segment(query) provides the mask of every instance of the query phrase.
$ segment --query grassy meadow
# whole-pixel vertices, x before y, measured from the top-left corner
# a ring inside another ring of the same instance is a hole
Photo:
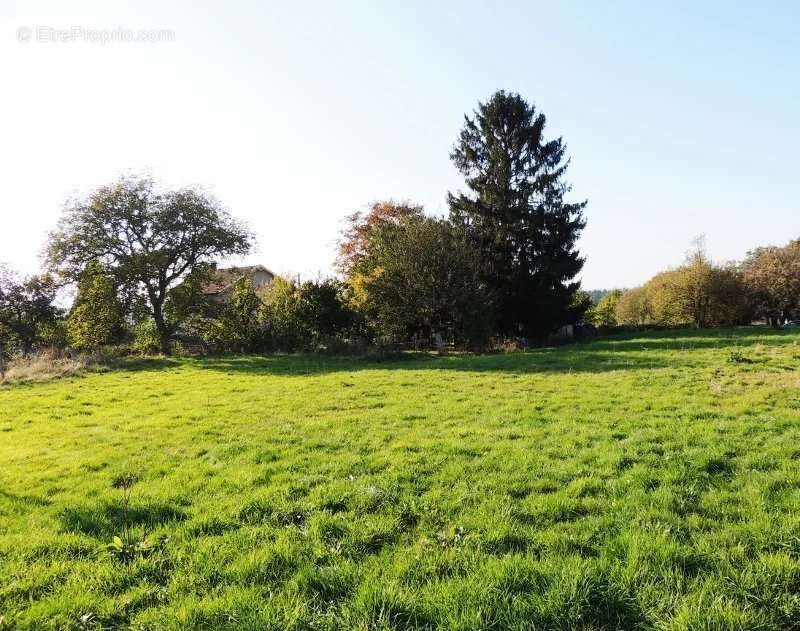
[[[420,357],[382,362],[306,356],[134,360],[116,369],[44,382],[0,386],[0,629],[800,629],[800,333],[738,329],[646,333],[508,355]]]

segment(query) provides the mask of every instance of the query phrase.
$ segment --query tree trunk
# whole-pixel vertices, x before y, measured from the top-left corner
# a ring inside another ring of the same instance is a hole
[[[170,334],[165,322],[161,304],[153,304],[153,314],[154,320],[159,337],[159,344],[160,352],[165,355],[171,355],[171,343]]]
[[[160,347],[160,352],[165,355],[171,355],[171,341],[170,336],[168,332],[163,332],[159,331]]]

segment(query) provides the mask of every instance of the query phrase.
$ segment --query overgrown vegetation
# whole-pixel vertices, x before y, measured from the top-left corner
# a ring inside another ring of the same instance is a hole
[[[790,629],[799,625],[800,545],[798,541],[800,334],[766,329],[672,331],[621,336],[568,347],[502,355],[430,357],[378,363],[316,355],[188,359],[157,358],[122,364],[117,370],[56,381],[0,387],[0,619],[10,629],[613,629]]]
[[[103,352],[85,353],[73,353],[69,354],[56,350],[40,352],[26,357],[18,356],[11,361],[7,363],[3,377],[0,383],[8,383],[34,381],[43,381],[56,378],[75,376],[88,370],[103,369],[113,364],[115,358],[107,349]]]

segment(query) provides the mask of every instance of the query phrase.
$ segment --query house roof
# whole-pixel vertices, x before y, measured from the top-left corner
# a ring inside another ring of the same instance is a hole
[[[251,266],[246,266],[217,269],[214,274],[211,280],[203,289],[203,294],[208,295],[214,295],[222,293],[231,288],[238,280],[244,276],[250,276],[257,272],[265,272],[274,278],[276,275],[272,271],[262,265],[255,265]]]

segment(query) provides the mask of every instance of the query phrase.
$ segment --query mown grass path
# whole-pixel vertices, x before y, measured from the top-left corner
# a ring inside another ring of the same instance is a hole
[[[133,362],[115,371],[44,383],[0,388],[0,629],[379,629],[787,629],[800,624],[800,335],[759,329],[652,333],[511,355],[420,358],[382,363],[315,357],[241,357]],[[124,533],[127,519],[130,559],[102,548]],[[130,505],[123,509],[124,481],[132,481]]]

